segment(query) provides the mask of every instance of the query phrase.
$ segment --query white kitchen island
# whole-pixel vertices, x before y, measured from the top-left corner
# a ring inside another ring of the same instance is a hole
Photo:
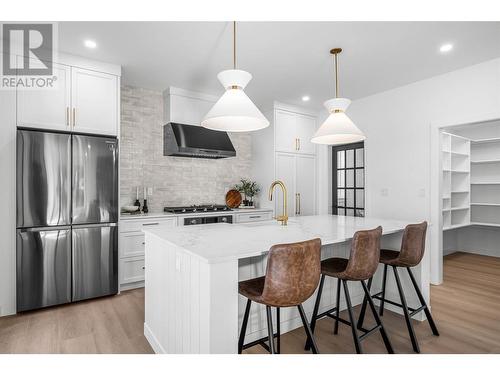
[[[350,242],[355,231],[383,226],[383,244],[398,249],[402,229],[409,223],[390,220],[323,215],[291,218],[287,226],[281,226],[277,221],[269,221],[241,224],[213,224],[189,226],[165,229],[151,227],[144,230],[146,237],[145,323],[144,328],[145,335],[156,353],[237,353],[238,332],[245,301],[238,293],[238,281],[264,275],[266,254],[273,244],[303,241],[318,237],[322,240],[322,257],[339,256],[348,256]],[[253,303],[245,343],[266,335],[266,326],[262,306]],[[282,334],[301,325],[294,309],[282,309],[281,320]],[[326,278],[320,311],[332,307],[335,281]],[[424,271],[417,272],[424,296],[428,296],[428,267],[423,266]],[[362,299],[359,287],[352,283],[353,304],[359,304]],[[310,318],[315,294],[303,305]],[[374,279],[374,289],[379,289],[380,282]],[[388,282],[388,298],[393,296]]]

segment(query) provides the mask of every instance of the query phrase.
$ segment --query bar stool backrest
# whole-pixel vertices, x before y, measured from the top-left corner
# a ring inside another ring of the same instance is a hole
[[[358,231],[354,234],[352,242],[350,255],[347,266],[343,274],[343,278],[354,280],[366,280],[372,277],[376,271],[379,263],[380,251],[380,242],[382,231],[382,227],[380,226],[372,230],[366,230]]]
[[[409,267],[413,267],[419,264],[422,259],[424,255],[425,249],[425,242],[427,226],[427,222],[425,221],[418,224],[413,224],[407,225],[404,231],[401,248],[399,256],[400,261],[405,264]]]
[[[295,306],[301,304],[313,294],[318,284],[321,270],[321,240],[317,238],[312,240],[302,242],[287,244],[280,244],[272,246],[269,252],[264,287],[262,294],[262,300],[269,305],[279,307]]]

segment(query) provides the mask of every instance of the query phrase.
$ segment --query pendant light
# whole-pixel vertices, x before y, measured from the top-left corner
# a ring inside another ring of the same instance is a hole
[[[220,99],[215,104],[207,114],[200,124],[204,127],[213,130],[235,132],[243,132],[259,130],[269,126],[269,122],[245,93],[244,89],[252,78],[251,74],[245,71],[236,69],[236,23],[234,20],[233,25],[233,69],[220,72],[217,77],[226,90]]]
[[[335,76],[335,98],[326,101],[324,105],[330,114],[329,116],[316,132],[310,142],[320,144],[337,145],[353,143],[363,141],[366,137],[345,113],[351,102],[349,99],[339,97],[338,64],[338,54],[342,52],[342,48],[335,48],[330,51],[334,58]]]

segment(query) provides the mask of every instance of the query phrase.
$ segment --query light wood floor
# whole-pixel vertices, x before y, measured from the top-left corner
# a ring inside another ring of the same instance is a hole
[[[14,316],[0,318],[0,353],[151,353],[152,351],[143,335],[144,289],[136,289],[117,296],[46,309]],[[438,338],[433,336],[426,322],[414,322],[422,353],[500,353],[500,258],[496,258],[462,253],[455,253],[444,258],[444,284],[431,287],[432,312],[441,334]],[[332,335],[333,319],[323,319],[318,322],[315,336],[321,353],[355,353],[349,326],[340,325],[339,335]],[[403,317],[386,310],[383,319],[396,353],[413,353]],[[301,328],[283,335],[281,341],[282,353],[303,353],[305,334]],[[376,334],[363,341],[363,347],[366,353],[386,353],[380,336]],[[245,351],[249,353],[265,353],[261,347],[256,346]],[[367,319],[368,325],[373,319]]]

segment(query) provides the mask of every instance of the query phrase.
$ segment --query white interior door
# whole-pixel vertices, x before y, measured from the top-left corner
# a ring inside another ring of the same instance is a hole
[[[289,216],[295,216],[296,209],[295,202],[295,155],[276,153],[276,179],[282,181],[285,185],[287,189],[288,213]],[[273,196],[275,203],[275,215],[281,215],[283,211],[283,195],[280,188],[277,187]]]
[[[118,130],[118,77],[108,74],[77,68],[72,68],[72,116],[73,130],[78,132],[102,134],[116,135]]]
[[[53,64],[53,76],[57,78],[53,82],[53,87],[40,89],[36,88],[17,88],[17,125],[33,128],[38,128],[56,130],[69,130],[69,117],[71,86],[70,83],[70,67],[65,65]],[[34,64],[38,63],[34,60]]]
[[[315,153],[315,144],[312,143],[311,140],[316,130],[316,121],[314,117],[307,116],[303,115],[296,115],[296,130],[297,138],[299,139],[298,144],[298,153],[313,154]]]
[[[298,201],[297,214],[302,215],[314,215],[316,211],[315,206],[316,197],[315,186],[315,158],[308,156],[296,156],[296,192],[297,196],[294,198]]]
[[[275,115],[275,143],[276,151],[289,152],[296,152],[298,144],[297,140],[296,123],[296,115],[292,113],[280,110],[276,110]]]

